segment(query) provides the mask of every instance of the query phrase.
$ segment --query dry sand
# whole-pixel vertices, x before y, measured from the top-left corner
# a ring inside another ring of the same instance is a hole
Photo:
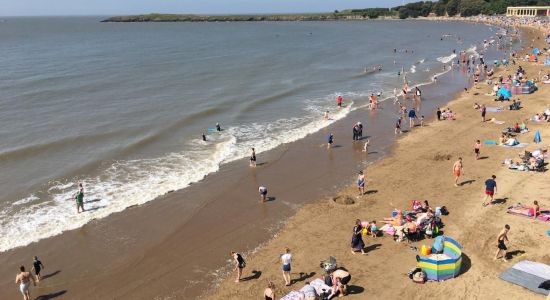
[[[304,207],[290,219],[284,229],[266,245],[248,258],[244,276],[250,279],[235,285],[233,273],[205,298],[212,299],[261,299],[267,282],[272,280],[276,285],[277,299],[292,290],[299,290],[308,278],[313,279],[322,275],[318,262],[331,255],[336,257],[340,265],[346,267],[353,277],[350,283],[350,299],[415,299],[436,298],[457,299],[538,299],[543,297],[497,278],[498,274],[519,261],[526,259],[550,264],[550,238],[546,234],[548,223],[506,214],[506,207],[516,203],[531,204],[534,199],[542,206],[550,207],[550,172],[541,173],[512,171],[500,165],[505,158],[516,158],[521,149],[510,149],[497,146],[482,145],[481,156],[487,158],[476,161],[473,152],[474,140],[497,140],[503,128],[544,110],[550,103],[550,85],[539,85],[539,91],[533,94],[519,96],[524,106],[521,110],[487,114],[489,119],[493,117],[507,122],[503,125],[482,123],[479,112],[472,108],[474,102],[491,106],[498,106],[487,93],[491,88],[485,84],[480,84],[478,89],[473,89],[468,93],[462,93],[448,105],[459,116],[457,121],[435,121],[422,128],[417,128],[400,139],[392,155],[372,165],[366,170],[368,194],[357,198],[355,185],[341,191],[338,196],[354,198],[356,203],[351,205],[336,204],[327,198]],[[432,240],[426,239],[412,244],[398,243],[387,237],[365,238],[369,255],[352,255],[349,250],[354,219],[379,220],[389,216],[394,208],[407,209],[412,199],[429,201],[432,206],[446,206],[451,214],[443,217],[445,235],[455,238],[463,247],[464,256],[462,274],[457,278],[443,282],[429,282],[424,285],[413,284],[405,275],[416,264],[415,253],[409,246],[431,245]],[[511,226],[509,247],[511,262],[493,261],[497,234],[505,223]],[[280,269],[279,256],[285,247],[291,248],[293,253],[292,287],[285,287]],[[497,176],[498,190],[498,204],[482,207],[484,183],[493,173]],[[550,138],[548,123],[527,123],[531,132],[519,136],[520,142],[529,142],[528,151],[537,147],[532,143],[535,130],[540,129],[544,148]],[[464,174],[461,178],[462,186],[454,188],[451,167],[459,155],[464,158]],[[529,78],[536,75],[542,67],[547,71],[548,67],[521,62]],[[497,73],[508,74],[515,70],[512,65],[509,71],[501,70]],[[531,39],[534,32],[528,31],[526,38]],[[542,40],[535,40],[539,47]]]

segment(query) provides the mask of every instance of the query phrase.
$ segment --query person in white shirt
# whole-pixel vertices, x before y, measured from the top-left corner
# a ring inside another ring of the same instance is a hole
[[[291,283],[290,275],[291,269],[292,255],[289,248],[285,248],[285,254],[282,254],[281,257],[283,276],[283,277],[285,281],[285,285],[290,287]]]

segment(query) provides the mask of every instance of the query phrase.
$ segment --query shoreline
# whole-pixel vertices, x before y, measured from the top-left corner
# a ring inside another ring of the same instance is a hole
[[[352,299],[361,299],[368,296],[374,295],[378,299],[402,297],[416,299],[425,297],[429,295],[434,296],[449,297],[445,290],[449,288],[449,283],[434,283],[440,285],[434,290],[438,293],[433,294],[430,288],[422,290],[413,284],[409,284],[408,280],[403,279],[401,284],[402,290],[399,290],[395,293],[386,291],[396,288],[384,283],[373,288],[372,282],[388,281],[388,276],[381,275],[387,267],[383,263],[389,263],[391,270],[399,269],[402,273],[397,276],[391,276],[392,280],[396,279],[396,277],[402,276],[415,265],[414,255],[406,252],[405,248],[387,241],[389,238],[379,238],[374,240],[370,238],[364,238],[369,252],[373,252],[373,255],[378,255],[378,248],[383,248],[388,247],[392,251],[397,251],[403,254],[409,254],[407,259],[400,259],[394,255],[388,255],[386,252],[373,263],[371,255],[367,255],[364,259],[360,254],[353,256],[349,255],[349,235],[345,232],[350,232],[353,225],[353,219],[358,218],[364,220],[362,215],[356,211],[366,212],[370,215],[368,221],[374,219],[378,220],[384,217],[388,217],[393,207],[401,209],[407,207],[407,201],[404,199],[395,200],[401,202],[399,206],[394,203],[390,200],[389,205],[380,203],[376,198],[379,198],[380,190],[375,190],[374,196],[363,196],[360,202],[347,206],[320,199],[301,208],[286,224],[280,233],[250,257],[248,259],[248,269],[257,270],[262,270],[262,277],[250,283],[246,282],[236,285],[232,282],[234,274],[232,274],[218,285],[214,291],[205,294],[200,298],[213,299],[238,299],[260,297],[268,281],[276,282],[276,289],[277,297],[281,297],[292,290],[298,290],[303,286],[303,282],[309,278],[312,280],[321,274],[318,264],[319,260],[327,258],[329,255],[334,256],[336,251],[343,258],[343,266],[350,270],[353,276],[355,276],[354,271],[362,276],[369,277],[369,279],[362,278],[361,282],[367,286],[351,286],[354,291],[350,295]],[[422,134],[422,137],[427,137],[426,134],[415,132],[399,139],[392,152],[385,158],[369,166],[366,173],[367,177],[367,185],[366,190],[375,189],[382,186],[376,185],[375,181],[380,184],[386,176],[380,175],[383,174],[392,177],[391,173],[383,170],[402,163],[412,165],[402,160],[402,156],[411,157],[404,154],[406,152],[403,148],[420,146],[420,142],[412,139],[418,139],[417,135]],[[293,265],[297,266],[298,271],[292,272],[294,280],[297,274],[301,274],[290,289],[281,284],[282,280],[279,269],[279,265],[276,253],[280,252],[285,247],[290,247],[294,253],[294,257],[296,261]],[[459,106],[458,114],[469,117],[465,120],[470,124],[477,117],[473,117],[473,113],[467,111],[471,106],[471,100],[476,96],[462,92],[458,94],[455,99],[447,104],[448,107],[453,107],[453,111]],[[471,276],[467,274],[472,266],[472,257],[465,251],[465,266],[463,266],[462,274],[458,279],[450,280],[451,286],[458,286],[461,288],[469,285],[461,281],[464,277],[471,284],[479,281],[481,277],[488,277],[482,270],[481,275],[471,272],[478,276],[475,280],[471,280]],[[428,199],[433,206],[433,194],[441,194],[437,197],[441,197],[442,190],[435,185],[432,189],[420,189],[432,197],[421,195],[413,191],[417,186],[405,183],[405,187],[393,180],[387,180],[392,182],[391,187],[401,190],[406,190],[407,186],[411,188],[415,196],[408,198],[417,200]],[[498,287],[495,288],[491,286],[488,296],[494,296],[496,292],[505,289],[512,298],[518,297],[523,297],[530,292],[525,292],[519,287],[511,285],[496,278],[497,282],[490,282]],[[427,124],[430,127],[434,126],[435,129],[427,128],[428,131],[435,130],[440,134],[451,135],[458,133],[466,134],[469,133],[462,128],[460,131],[449,128],[448,124],[443,124],[446,130],[438,130],[437,126],[441,127],[441,122],[431,121]],[[526,26],[521,26],[524,31],[520,35],[527,40],[535,41],[535,36],[540,36],[545,33],[537,28]],[[337,192],[334,197],[350,197],[354,198],[356,186],[352,185]],[[449,221],[443,220],[445,224],[458,221],[465,216],[470,216],[474,214],[480,215],[480,213],[462,209],[460,218],[451,217]],[[472,291],[465,292],[463,296],[457,294],[457,298],[477,298],[480,291],[480,287],[474,286]],[[539,251],[531,254],[546,263],[550,263],[550,256],[544,255],[544,251]],[[434,203],[438,206],[445,205],[451,209],[451,215],[455,210],[460,210],[457,205],[448,201]],[[336,233],[332,232],[325,232],[326,235],[330,235],[328,243],[323,241],[323,233],[321,232],[323,228],[327,228],[336,229]],[[453,234],[463,236],[471,233],[453,227],[448,231]],[[536,97],[541,101],[544,97],[539,86],[539,91],[533,95],[518,95],[523,98],[527,97],[530,98]],[[498,170],[491,168],[501,178],[500,174],[505,173],[502,177],[510,177],[509,170]],[[516,195],[527,192],[520,188],[520,190],[509,190],[505,193]],[[526,111],[532,112],[537,110],[530,109],[517,112],[523,115],[523,119],[527,118]],[[510,222],[521,223],[523,219],[517,220],[512,217],[505,216]],[[469,247],[465,246],[464,250],[474,252],[471,246],[472,240],[466,243]],[[414,243],[419,249],[421,244],[430,244],[431,241],[424,240],[419,243]],[[499,149],[491,149],[491,153],[489,157],[498,156],[502,156],[502,154],[493,154]],[[537,181],[538,187],[545,182],[539,178],[546,175],[541,173]],[[482,181],[482,177],[476,175],[476,179],[470,181],[469,186],[474,184],[470,182]],[[336,240],[341,241],[336,248],[329,244]],[[423,145],[422,149],[429,149],[434,143],[428,142],[429,146]],[[386,215],[380,215],[381,208],[385,206]],[[544,103],[536,103],[539,110],[544,107]],[[449,171],[447,171],[448,175],[449,187],[452,179]],[[483,249],[487,248],[488,241],[483,241]],[[532,73],[533,66],[529,65],[526,69]],[[501,67],[496,74],[506,73]],[[550,199],[545,199],[542,203],[550,204]],[[373,209],[376,213],[377,217],[371,217]],[[327,222],[326,219],[331,217],[337,219]],[[492,162],[492,165],[499,165],[498,160]],[[537,224],[539,229],[545,225],[541,223]],[[405,269],[401,268],[403,263],[408,264]],[[487,90],[485,84],[481,84],[483,90]],[[440,173],[435,181],[440,182]],[[456,155],[463,155],[463,151],[459,151]],[[379,244],[380,240],[385,240],[383,245]],[[487,262],[483,260],[482,264],[486,267]],[[365,266],[366,261],[369,261],[369,267]],[[376,169],[373,176],[370,171]],[[311,244],[316,244],[315,248],[311,248]],[[299,240],[307,240],[308,242],[299,242]],[[520,65],[525,65],[525,62],[519,62]],[[468,188],[467,192],[471,192],[472,188]],[[495,234],[499,231],[488,233],[489,234]],[[438,150],[435,156],[441,154]],[[544,92],[548,95],[548,88]],[[318,255],[321,251],[325,255]],[[421,182],[426,183],[426,180],[420,180]],[[490,25],[503,25],[494,23]],[[492,253],[487,255],[490,259]],[[373,266],[376,270],[369,269]],[[450,150],[448,146],[443,148]],[[408,166],[404,166],[403,169],[407,169]],[[444,168],[450,169],[450,165]],[[480,194],[477,190],[474,194]],[[311,212],[319,212],[321,213],[315,214]],[[494,220],[495,216],[489,217]],[[327,251],[328,248],[334,252]],[[330,210],[332,213],[325,213]],[[333,234],[339,237],[332,237]],[[451,194],[455,196],[457,192]],[[502,206],[498,208],[502,211]],[[448,230],[446,226],[444,232]],[[546,245],[550,244],[547,240]],[[521,250],[519,256],[522,256]],[[433,286],[433,283],[427,286]],[[498,134],[497,130],[494,134]],[[433,148],[437,149],[437,145]],[[425,155],[422,159],[426,159]],[[311,258],[312,254],[315,258]],[[495,269],[492,265],[491,269]],[[368,293],[365,289],[369,289]],[[542,66],[536,66],[542,68]],[[475,220],[479,222],[483,221]]]
[[[276,161],[283,158],[287,153],[288,147],[286,146],[281,146],[282,149],[278,149],[272,152],[275,152],[267,155],[268,162],[269,161]],[[71,236],[75,236],[81,235],[85,238],[85,231],[91,226],[95,226],[104,227],[108,226],[104,224],[102,225],[97,224],[97,222],[93,222],[93,224],[87,225],[80,230],[80,229],[75,230],[75,232],[71,233]],[[161,197],[160,197],[159,201],[163,201],[163,197],[165,202],[170,201],[165,198],[167,198],[174,199],[179,197],[180,199],[183,195],[183,191],[177,191]],[[125,215],[126,213],[137,216],[141,215],[132,209],[134,208],[131,208],[124,210]],[[160,224],[155,224],[155,227],[159,227],[152,231],[156,230],[160,231],[166,229],[162,224],[164,223],[162,222],[158,223]],[[235,181],[227,180],[229,181],[225,183],[226,185],[235,184],[239,183],[239,180]],[[345,172],[347,173],[336,174],[335,173],[334,178],[343,178],[340,176],[346,176],[345,174],[350,172]],[[190,192],[190,194],[200,195],[200,190],[195,189],[195,190]],[[110,238],[117,238],[116,233],[115,235],[112,231],[108,233],[109,237]],[[203,207],[184,207],[187,209],[200,209]],[[211,204],[212,203],[204,203],[200,205],[204,205],[207,206]],[[299,194],[299,189],[292,191],[294,193],[298,192]],[[242,196],[247,197],[246,193],[241,193]],[[163,213],[167,213],[166,208],[161,212]],[[291,210],[288,211],[292,214],[296,212],[292,210]],[[224,176],[221,174],[215,178],[219,178]],[[33,245],[32,249],[33,248],[36,249],[37,245]],[[109,222],[108,225],[113,225],[113,222]],[[14,251],[9,251],[9,252],[13,252],[9,255],[12,256]],[[175,253],[169,253],[167,254],[174,255],[176,254]],[[183,219],[181,224],[185,223],[185,219],[184,221]],[[351,159],[353,160],[358,158],[356,157],[355,157]],[[242,163],[240,159],[238,162],[240,164]],[[285,222],[285,227],[289,225]],[[271,230],[278,231],[276,228],[275,229],[271,229]],[[309,207],[309,204],[306,204],[306,207]],[[303,210],[306,208],[302,208],[298,210]],[[176,212],[172,212],[172,214],[177,214]],[[319,133],[316,135],[320,135],[323,133]],[[154,232],[150,234],[154,236]],[[275,173],[280,171],[281,170],[277,170]],[[165,227],[170,228],[170,225]],[[246,212],[252,212],[252,210],[248,211]],[[165,225],[169,223],[164,222]],[[179,233],[173,232],[177,235]],[[381,163],[382,162],[377,162],[377,164]],[[338,187],[334,187],[338,189],[340,188]],[[149,205],[145,205],[146,208]],[[136,246],[136,244],[135,244],[131,246]],[[148,251],[152,251],[149,248]],[[384,160],[388,159],[389,158],[385,158]],[[161,214],[160,210],[158,213]],[[132,262],[128,263],[131,265]],[[349,174],[346,175],[349,177]],[[303,141],[300,143],[304,143]],[[185,192],[187,193],[187,189]],[[179,204],[177,205],[181,205],[183,204]],[[173,229],[169,229],[167,230],[171,230]],[[121,238],[125,238],[127,237],[123,237]],[[130,238],[134,238],[136,237],[132,237]],[[37,243],[33,243],[33,244],[37,244]],[[132,294],[128,294],[126,295],[130,295]],[[355,113],[358,114],[359,112]],[[323,130],[319,131],[322,132]],[[177,207],[176,209],[173,210],[177,210]],[[280,193],[277,194],[280,195]],[[181,237],[184,238],[184,236]],[[348,118],[347,116],[346,119]],[[349,162],[352,163],[354,162]],[[306,197],[307,199],[307,194]],[[276,216],[279,217],[281,216]],[[285,230],[284,228],[283,231]],[[164,252],[159,252],[162,253]],[[146,271],[148,270],[143,270]],[[130,288],[132,287],[127,287]]]

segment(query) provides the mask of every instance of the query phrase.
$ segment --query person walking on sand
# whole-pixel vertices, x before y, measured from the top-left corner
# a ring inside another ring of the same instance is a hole
[[[363,172],[364,171],[359,171],[358,177],[357,180],[358,191],[360,196],[364,195],[365,191],[365,178]]]
[[[330,133],[330,134],[327,141],[327,149],[330,149],[331,148],[333,143],[334,143],[334,137],[332,133]]]
[[[20,266],[20,273],[16,275],[15,282],[17,284],[19,284],[19,288],[24,300],[30,300],[30,292],[29,290],[31,281],[32,281],[34,286],[36,286],[36,282],[34,278],[31,274],[30,272],[26,272],[24,266]]]
[[[260,198],[261,202],[266,202],[267,200],[267,195],[268,191],[266,186],[261,185],[258,190],[259,190]]]
[[[41,261],[39,260],[37,256],[34,256],[33,263],[33,267],[30,272],[34,271],[36,276],[36,282],[39,282],[41,279],[41,274],[40,276],[41,270],[45,268]]]
[[[83,213],[85,211],[84,206],[84,191],[82,183],[78,183],[80,184],[78,185],[79,189],[77,193],[75,194],[75,198],[77,210],[77,214],[78,213],[82,212],[80,211],[81,209]]]
[[[253,148],[251,148],[250,165],[252,167],[256,167],[256,156],[255,149]]]
[[[441,121],[441,114],[442,114],[440,109],[438,106],[436,113],[438,122],[439,121]]]
[[[460,156],[457,161],[454,163],[452,172],[455,179],[455,181],[454,185],[457,187],[459,186],[458,182],[459,178],[463,172],[463,166],[462,159]]]
[[[234,261],[235,265],[234,271],[237,271],[237,276],[235,282],[236,283],[240,282],[243,270],[246,266],[246,263],[244,259],[240,253],[237,253],[233,251],[229,253],[230,254]]]
[[[291,279],[290,275],[291,269],[292,255],[289,248],[287,246],[285,249],[285,253],[281,255],[282,268],[283,276],[285,282],[285,286],[290,286],[291,284]]]
[[[497,184],[495,180],[497,176],[493,175],[488,179],[485,182],[485,195],[482,206],[486,206],[493,203],[494,198],[494,194],[496,194],[497,190]],[[487,203],[487,199],[490,199],[489,203]]]
[[[474,145],[474,151],[476,159],[477,160],[479,160],[480,154],[481,143],[478,139]]]
[[[365,244],[362,238],[362,230],[363,228],[360,220],[358,219],[357,219],[354,226],[351,244],[351,253],[355,255],[356,253],[360,251],[363,255],[367,254],[364,249],[365,248]]]
[[[505,252],[502,256],[503,261],[508,261],[506,257],[506,254],[507,248],[505,244],[505,241],[509,241],[507,235],[510,229],[510,225],[506,224],[497,237],[497,250],[495,254],[494,259],[495,261],[499,259],[501,252]]]
[[[483,104],[481,107],[481,114],[482,122],[486,122],[486,106]]]

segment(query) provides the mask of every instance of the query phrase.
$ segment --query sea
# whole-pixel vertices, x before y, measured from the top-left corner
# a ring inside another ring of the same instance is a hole
[[[258,154],[303,138],[326,127],[358,109],[366,109],[371,93],[381,93],[381,99],[393,102],[394,89],[400,92],[405,76],[411,86],[429,84],[448,71],[460,50],[475,58],[501,29],[487,25],[453,22],[399,21],[181,23],[101,23],[102,17],[14,17],[0,19],[0,210],[0,252],[15,248],[83,226],[87,223],[153,200],[171,191],[183,189],[217,171],[225,164],[249,156],[252,147]],[[74,198],[79,182],[84,185],[86,212],[77,213]],[[344,107],[337,109],[335,99],[340,94],[344,100]],[[222,131],[214,130],[216,123],[220,124]],[[322,118],[328,110],[330,119]]]

